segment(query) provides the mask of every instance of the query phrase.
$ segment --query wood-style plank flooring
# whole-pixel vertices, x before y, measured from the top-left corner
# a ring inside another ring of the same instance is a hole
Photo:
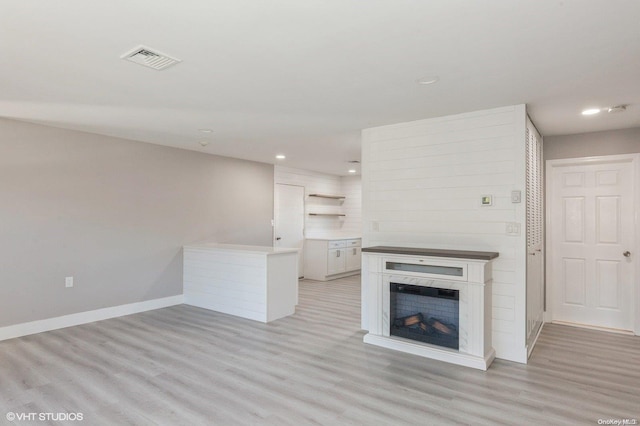
[[[183,305],[0,342],[0,425],[8,413],[82,413],[84,421],[66,422],[17,421],[13,424],[156,425],[435,425],[461,424],[482,425],[597,425],[599,419],[640,419],[640,338],[547,324],[528,365],[497,360],[486,373],[363,344],[360,327],[359,276],[328,282],[301,281],[300,302],[296,314],[268,325]]]

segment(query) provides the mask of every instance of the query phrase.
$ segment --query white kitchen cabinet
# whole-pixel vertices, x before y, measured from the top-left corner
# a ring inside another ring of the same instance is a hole
[[[351,247],[345,249],[346,253],[345,259],[346,265],[346,270],[360,270],[361,266],[361,247]]]
[[[336,249],[332,249],[328,251],[327,264],[327,275],[332,275],[346,271],[346,254],[344,248],[338,248]]]
[[[361,238],[336,239],[320,238],[308,238],[305,244],[305,278],[322,281],[325,281],[359,273],[360,269],[360,255]]]

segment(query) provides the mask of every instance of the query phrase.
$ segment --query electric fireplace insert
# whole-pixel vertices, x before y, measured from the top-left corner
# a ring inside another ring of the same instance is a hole
[[[390,282],[390,335],[448,348],[459,350],[459,290],[412,285]]]

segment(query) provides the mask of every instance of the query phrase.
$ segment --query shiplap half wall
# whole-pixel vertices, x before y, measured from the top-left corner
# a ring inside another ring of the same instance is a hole
[[[526,363],[525,330],[526,293],[525,203],[511,203],[511,191],[518,190],[525,194],[525,144],[526,110],[524,105],[513,106],[380,127],[363,130],[362,169],[363,246],[381,245],[491,251],[500,252],[493,266],[493,345],[499,358]],[[507,224],[519,224],[519,235],[507,235]],[[494,204],[482,207],[481,197],[491,195]]]
[[[348,233],[360,236],[362,223],[361,214],[361,180],[359,176],[341,177],[312,171],[281,166],[275,166],[274,173],[275,184],[284,184],[301,186],[305,188],[305,235],[308,237],[332,235]],[[347,198],[343,201],[310,197],[309,194],[343,195]],[[309,212],[324,213],[343,213],[345,217],[325,216],[310,216]]]

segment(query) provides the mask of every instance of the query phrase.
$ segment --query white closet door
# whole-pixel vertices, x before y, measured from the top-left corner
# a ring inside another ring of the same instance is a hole
[[[281,184],[276,184],[274,201],[275,211],[275,236],[274,247],[289,248],[298,248],[298,275],[303,277],[304,273],[303,269],[304,263],[303,259],[304,233],[304,187],[300,186]]]
[[[633,304],[634,298],[635,276],[633,253],[635,228],[634,171],[632,160],[624,155],[584,159],[550,161],[548,166],[550,179],[550,233],[551,245],[549,278],[552,289],[552,317],[554,321],[630,331],[634,328]]]
[[[526,327],[528,352],[530,354],[539,330],[543,323],[544,307],[544,214],[543,174],[542,145],[542,138],[529,119],[527,119],[526,138],[526,194],[527,246],[527,322]]]

